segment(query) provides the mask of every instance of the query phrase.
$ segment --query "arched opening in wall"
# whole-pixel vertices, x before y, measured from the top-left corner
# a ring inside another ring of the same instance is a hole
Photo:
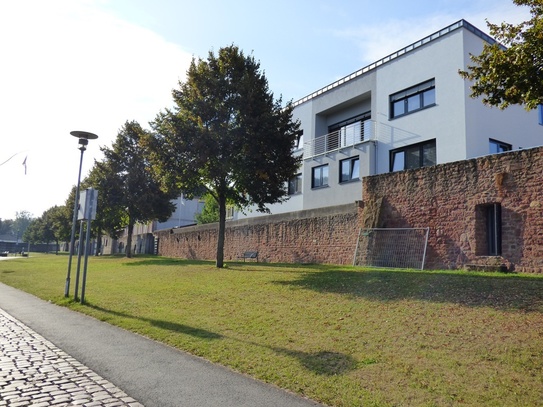
[[[489,203],[491,204],[477,205],[476,209],[476,255],[481,256],[500,256],[502,253],[502,211],[500,203]]]

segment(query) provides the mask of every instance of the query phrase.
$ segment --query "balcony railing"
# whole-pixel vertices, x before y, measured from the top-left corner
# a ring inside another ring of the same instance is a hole
[[[367,121],[355,123],[325,135],[310,140],[304,143],[304,159],[312,158],[316,156],[328,154],[345,148],[352,147],[363,142],[374,139],[375,135],[375,131],[377,123],[372,120],[365,120]]]
[[[386,144],[395,148],[424,140],[421,135],[401,129],[379,122],[372,120],[367,120],[344,127],[339,130],[310,140],[304,143],[303,158],[308,159],[336,152],[342,149],[352,147],[371,140],[378,141]]]

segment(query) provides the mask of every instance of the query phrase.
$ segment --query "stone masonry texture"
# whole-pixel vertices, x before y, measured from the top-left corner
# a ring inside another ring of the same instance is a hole
[[[225,243],[225,260],[234,260],[246,250],[259,250],[259,261],[276,262],[344,264],[352,263],[360,227],[430,227],[426,267],[432,269],[454,269],[474,265],[500,267],[521,272],[543,273],[543,148],[532,148],[417,169],[379,175],[363,178],[363,201],[339,207],[277,215],[228,222]],[[161,231],[154,234],[159,240],[159,254],[190,259],[215,259],[218,226],[214,224]],[[501,209],[501,228],[502,250],[501,256],[488,256],[485,208],[498,204]]]
[[[358,203],[318,210],[295,212],[287,214],[274,215],[228,222],[226,230],[224,260],[237,261],[240,255],[246,251],[259,251],[258,260],[265,262],[303,263],[352,264],[359,229],[358,220]],[[154,234],[159,240],[159,255],[193,259],[215,260],[216,254],[218,227],[216,223],[162,231]]]
[[[428,268],[460,268],[469,265],[493,266],[502,265],[510,270],[539,273],[543,271],[543,191],[542,187],[543,163],[543,147],[499,154],[424,168],[368,177],[363,180],[364,204],[379,203],[378,227],[430,227],[427,258]],[[489,256],[487,252],[487,241],[485,208],[497,204],[501,207],[501,227],[502,250],[501,256]]]

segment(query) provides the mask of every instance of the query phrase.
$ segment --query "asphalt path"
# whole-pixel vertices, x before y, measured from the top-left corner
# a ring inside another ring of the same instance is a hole
[[[46,302],[31,295],[0,283],[0,308],[42,336],[72,357],[121,389],[132,398],[147,407],[203,407],[207,406],[236,407],[276,407],[280,406],[299,407],[318,406],[322,405],[215,364],[165,345],[62,307]]]

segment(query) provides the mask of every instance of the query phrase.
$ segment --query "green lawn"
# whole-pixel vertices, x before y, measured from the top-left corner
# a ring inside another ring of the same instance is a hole
[[[63,298],[68,256],[43,255],[0,262],[0,281],[108,322],[134,331],[271,383],[333,406],[538,406],[543,401],[543,277],[442,271],[438,272],[376,270],[363,270],[350,267],[230,263],[226,269],[217,270],[211,262],[194,262],[155,257],[120,258],[116,257],[90,257],[85,307]],[[72,272],[72,294],[75,277]]]

